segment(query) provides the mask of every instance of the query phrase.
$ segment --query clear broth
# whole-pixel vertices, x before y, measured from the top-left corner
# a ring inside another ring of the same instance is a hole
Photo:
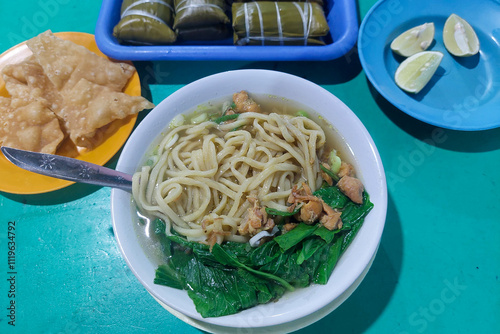
[[[275,112],[279,114],[296,115],[299,111],[307,113],[309,118],[316,122],[325,131],[326,137],[326,143],[324,152],[329,152],[335,148],[341,160],[352,164],[356,168],[355,158],[351,150],[344,139],[332,125],[315,111],[308,107],[294,101],[280,97],[268,95],[259,95],[251,94],[251,96],[261,107],[262,112],[267,113]],[[154,225],[150,219],[137,212],[135,204],[132,204],[133,213],[137,218],[134,228],[140,244],[144,250],[149,259],[158,265],[166,260],[160,244],[154,234]],[[224,98],[202,104],[184,113],[187,122],[203,113],[214,114],[220,114],[222,112],[224,103],[231,101],[233,97],[229,96]],[[159,137],[156,138],[143,157],[140,166],[144,165],[164,137],[169,131],[168,125]]]

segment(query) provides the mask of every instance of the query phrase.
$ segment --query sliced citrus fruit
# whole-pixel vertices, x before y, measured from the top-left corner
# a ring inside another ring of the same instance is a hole
[[[410,93],[417,93],[421,91],[430,80],[439,66],[440,63],[443,57],[443,53],[436,51],[422,51],[404,60],[396,70],[395,77],[396,84],[402,89]]]
[[[434,23],[430,22],[412,28],[404,32],[397,37],[393,40],[390,46],[393,51],[398,54],[402,56],[408,57],[413,55],[419,52],[424,51],[429,47],[432,42],[434,38],[435,30]]]
[[[477,54],[479,50],[479,40],[474,30],[470,24],[462,18],[455,14],[451,14],[446,21],[443,30],[443,39],[446,49],[453,55],[460,57],[465,57]]]

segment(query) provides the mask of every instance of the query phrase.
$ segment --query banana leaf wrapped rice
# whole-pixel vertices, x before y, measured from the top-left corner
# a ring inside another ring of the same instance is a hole
[[[113,30],[113,35],[122,43],[140,44],[144,45],[165,44],[169,44],[173,43],[177,40],[177,36],[172,27],[174,20],[174,15],[173,0],[124,0],[121,7],[121,15],[120,20]]]
[[[232,16],[234,36],[234,44],[239,45],[325,45],[321,38],[327,35],[329,31],[329,27],[325,17],[323,7],[319,4],[315,2],[309,2],[256,1],[252,2],[234,2],[232,6]]]
[[[231,32],[230,19],[228,15],[229,7],[225,0],[175,0],[175,18],[173,27],[181,40],[199,41],[210,40],[217,40],[226,38],[231,36]]]

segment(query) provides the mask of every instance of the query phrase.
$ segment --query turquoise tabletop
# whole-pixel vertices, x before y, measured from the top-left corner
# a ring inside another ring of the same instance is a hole
[[[385,167],[389,197],[387,220],[378,253],[369,272],[358,288],[341,306],[319,321],[296,332],[302,334],[325,333],[500,333],[500,152],[500,129],[480,131],[460,131],[444,129],[418,121],[390,104],[370,83],[361,66],[356,46],[342,57],[333,61],[307,62],[196,61],[135,62],[143,87],[143,95],[157,104],[181,87],[199,78],[222,71],[247,68],[272,69],[303,77],[320,85],[340,98],[363,122],[377,145]],[[110,207],[110,188],[76,184],[50,193],[31,195],[17,195],[0,191],[0,333],[201,333],[197,329],[180,320],[156,303],[127,267],[113,235]],[[0,4],[0,52],[46,30],[93,33],[102,1],[28,0],[20,2],[3,0]],[[374,4],[376,0],[358,0],[359,23]],[[105,166],[116,167],[119,152]],[[378,20],[382,26],[385,18],[381,15]],[[235,332],[253,333],[248,329]]]

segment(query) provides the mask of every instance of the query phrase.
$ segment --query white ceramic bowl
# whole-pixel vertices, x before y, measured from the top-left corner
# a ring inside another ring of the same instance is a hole
[[[355,239],[343,255],[326,285],[315,285],[286,294],[279,301],[255,307],[233,315],[213,318],[202,318],[196,311],[194,305],[185,291],[153,284],[156,266],[146,255],[140,245],[134,229],[130,194],[120,190],[112,189],[112,212],[114,232],[121,251],[130,269],[149,292],[160,302],[183,317],[200,323],[219,328],[271,328],[275,326],[284,326],[289,323],[296,323],[295,330],[329,313],[348,297],[357,286],[370,266],[378,248],[385,222],[387,205],[387,187],[382,163],[375,144],[364,126],[352,111],[336,97],[321,87],[309,81],[289,74],[265,70],[237,70],[217,74],[198,80],[179,89],[155,107],[144,119],[133,133],[124,147],[117,165],[117,170],[128,173],[133,173],[137,170],[145,152],[151,144],[165,129],[175,115],[191,110],[199,104],[229,96],[238,91],[245,90],[252,94],[263,94],[279,96],[306,105],[320,114],[331,123],[348,145],[355,158],[354,165],[374,205]]]

